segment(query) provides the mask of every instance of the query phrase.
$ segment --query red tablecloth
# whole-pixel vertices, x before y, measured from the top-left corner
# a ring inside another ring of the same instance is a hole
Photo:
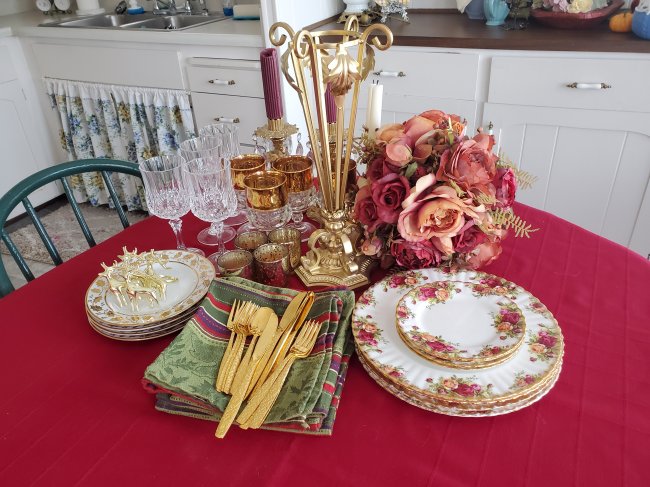
[[[142,343],[122,343],[99,336],[87,325],[83,302],[85,290],[100,269],[100,261],[112,261],[124,245],[141,249],[173,247],[173,235],[167,223],[152,217],[66,263],[0,301],[1,340],[0,449],[0,486],[32,485],[360,485],[457,486],[478,485],[603,486],[650,485],[650,264],[636,254],[546,213],[520,206],[519,215],[542,229],[529,240],[508,238],[502,257],[486,270],[514,281],[541,299],[556,316],[567,340],[564,367],[557,385],[543,400],[519,412],[494,418],[453,418],[413,408],[380,389],[354,359],[349,372],[332,437],[320,438],[275,432],[232,429],[225,440],[215,440],[213,423],[155,412],[152,397],[143,391],[139,382],[145,368],[172,339],[164,338]],[[189,242],[203,224],[186,216],[185,234]]]

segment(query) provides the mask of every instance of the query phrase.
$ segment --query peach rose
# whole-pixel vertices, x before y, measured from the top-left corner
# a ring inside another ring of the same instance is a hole
[[[502,322],[497,326],[497,330],[501,332],[503,332],[508,331],[512,329],[512,324],[506,322]]]
[[[375,333],[377,330],[377,326],[371,323],[364,323],[361,328],[367,332],[371,333]]]
[[[423,333],[420,335],[423,341],[430,342],[435,341],[436,339],[435,337],[427,333]]]
[[[437,128],[437,122],[424,117],[418,115],[408,120],[404,125],[404,134],[408,137],[413,141],[418,140],[422,135],[427,133]]]
[[[450,296],[448,291],[445,289],[437,289],[435,293],[437,298],[442,301],[447,300],[449,297]]]
[[[384,243],[383,239],[374,235],[372,238],[369,238],[364,241],[361,247],[361,250],[364,255],[370,256],[374,256],[379,254],[383,247]]]
[[[531,345],[530,344],[530,348],[534,353],[538,354],[542,354],[546,351],[546,347],[543,344],[539,343],[535,343]]]
[[[497,173],[496,163],[499,157],[492,152],[493,142],[493,137],[485,134],[478,134],[472,139],[468,139],[456,144],[450,149],[445,151],[440,158],[440,165],[436,175],[438,180],[445,181],[453,180],[465,191],[470,191],[475,189],[494,196],[495,189],[492,183]]]
[[[473,219],[478,222],[483,220],[486,209],[482,206],[477,207],[473,206],[471,199],[461,200],[453,189],[447,186],[434,187],[436,177],[431,174],[420,178],[412,192],[403,202],[403,210],[398,219],[398,231],[404,240],[416,242],[431,239],[435,246],[448,255],[453,253],[452,237],[456,236],[466,223],[466,219]],[[434,237],[440,239],[435,241]]]
[[[385,149],[386,157],[386,161],[397,167],[403,167],[412,161],[412,151],[410,141],[407,136],[401,136],[403,137],[393,139],[387,144]]]
[[[444,379],[442,383],[442,384],[444,388],[449,390],[453,390],[457,389],[459,384],[456,380],[452,379]]]
[[[375,137],[376,142],[382,142],[387,143],[394,139],[401,138],[404,134],[404,128],[403,124],[390,124],[382,127],[377,130]]]
[[[502,251],[500,243],[497,241],[493,242],[489,241],[485,241],[474,249],[471,256],[467,260],[467,264],[470,268],[475,269],[488,265],[498,258]]]

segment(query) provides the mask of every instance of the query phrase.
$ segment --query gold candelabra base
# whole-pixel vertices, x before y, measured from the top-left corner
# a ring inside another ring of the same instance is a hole
[[[372,270],[373,260],[359,252],[357,244],[359,239],[363,234],[361,228],[349,218],[349,212],[345,209],[330,212],[321,207],[318,218],[322,223],[324,228],[316,230],[311,236],[308,243],[309,249],[306,255],[301,258],[301,265],[296,269],[296,273],[306,287],[319,286],[345,286],[351,289],[370,284],[369,275]]]
[[[257,128],[254,133],[257,136],[271,141],[273,145],[273,149],[267,152],[268,159],[272,162],[278,158],[288,155],[285,148],[285,140],[298,132],[297,126],[285,122],[284,119],[268,119],[268,123],[263,126]]]

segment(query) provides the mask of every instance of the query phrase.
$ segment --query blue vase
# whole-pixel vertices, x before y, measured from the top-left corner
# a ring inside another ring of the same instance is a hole
[[[633,14],[632,29],[633,33],[640,37],[644,39],[650,40],[650,14],[641,11],[635,11],[634,16]]]
[[[487,20],[485,25],[492,26],[498,26],[503,24],[509,12],[509,8],[504,0],[484,0],[484,12]]]
[[[465,12],[468,18],[474,20],[481,20],[485,19],[484,10],[484,0],[473,0],[465,7]]]

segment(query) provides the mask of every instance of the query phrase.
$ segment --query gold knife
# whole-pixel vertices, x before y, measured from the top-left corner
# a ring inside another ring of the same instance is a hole
[[[263,315],[267,322],[260,325],[261,335],[252,354],[249,366],[238,388],[234,392],[220,420],[215,436],[219,438],[223,438],[229,429],[233,422],[245,397],[248,386],[256,366],[266,352],[268,348],[272,348],[273,341],[278,325],[278,319],[276,314],[272,310],[270,314],[258,315],[261,320]]]
[[[315,296],[313,291],[299,293],[292,301],[287,308],[280,324],[278,332],[283,331],[276,346],[260,363],[259,370],[264,365],[263,370],[258,374],[256,370],[255,383],[250,386],[251,391],[257,385],[261,385],[270,374],[277,363],[283,357],[295,336],[295,332],[299,327],[298,323],[302,324],[305,318],[311,309]],[[289,309],[292,305],[299,297],[303,297],[301,301],[294,309]],[[289,310],[294,313],[285,320]],[[283,324],[286,328],[282,328]]]

